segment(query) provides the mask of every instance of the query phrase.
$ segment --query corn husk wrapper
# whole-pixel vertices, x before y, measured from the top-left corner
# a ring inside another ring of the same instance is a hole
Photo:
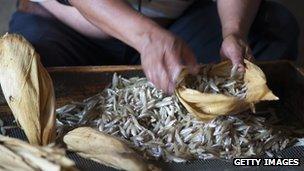
[[[278,96],[277,98],[268,87],[266,83],[267,83],[266,78],[263,72],[260,68],[249,61],[245,60],[246,68],[243,79],[247,87],[246,97],[243,100],[237,97],[224,95],[225,94],[219,94],[203,93],[197,90],[190,89],[185,86],[187,84],[185,81],[188,74],[184,69],[180,75],[179,81],[181,80],[175,92],[180,101],[188,111],[190,113],[203,120],[209,120],[213,119],[218,116],[222,115],[233,114],[239,113],[248,109],[254,104],[261,101],[270,100],[278,100]],[[232,68],[232,65],[230,61],[225,61],[213,66],[208,74],[212,77],[213,76],[226,77],[230,77],[230,72]]]
[[[65,157],[65,150],[49,146],[42,147],[40,146],[34,146],[27,143],[18,139],[12,138],[7,137],[0,135],[0,170],[13,171],[35,171],[39,170],[46,171],[76,171],[75,165],[73,161]]]
[[[52,81],[45,68],[41,64],[39,55],[35,51],[33,47],[21,36],[7,34],[0,39],[0,83],[6,100],[15,118],[20,124],[24,131],[30,143],[40,145],[45,145],[53,141],[55,137],[55,96]]]
[[[149,170],[149,166],[145,162],[139,155],[120,140],[110,135],[108,135],[88,127],[81,127],[73,130],[69,132],[65,135],[63,139],[67,146],[69,150],[77,152],[81,156],[95,161],[105,165],[111,167],[121,170],[134,171],[144,171]]]

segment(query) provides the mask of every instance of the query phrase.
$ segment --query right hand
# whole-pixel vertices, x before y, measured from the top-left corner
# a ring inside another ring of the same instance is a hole
[[[184,41],[178,38],[171,33],[163,29],[160,28],[155,30],[150,31],[145,37],[144,35],[143,43],[140,50],[141,58],[141,62],[145,73],[148,79],[158,88],[162,90],[167,94],[171,94],[174,92],[176,80],[180,73],[185,63],[190,73],[195,74],[198,72],[198,66],[195,59],[194,55],[191,49],[187,45]]]
[[[220,52],[221,56],[226,58],[230,59],[233,65],[238,66],[238,71],[241,72],[245,72],[245,66],[244,59],[251,60],[255,59],[254,58],[251,50],[249,45],[244,37],[236,35],[237,34],[231,34],[227,36],[223,40]]]

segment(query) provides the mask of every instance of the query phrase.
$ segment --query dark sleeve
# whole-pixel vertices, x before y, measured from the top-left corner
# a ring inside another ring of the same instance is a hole
[[[70,5],[69,0],[57,0],[57,2],[62,3],[60,4],[71,6],[71,3]]]

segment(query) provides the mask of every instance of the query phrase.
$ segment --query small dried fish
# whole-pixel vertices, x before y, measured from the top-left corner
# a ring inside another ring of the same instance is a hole
[[[273,131],[267,126],[265,117],[252,116],[250,112],[237,115],[227,116],[220,116],[207,122],[203,122],[197,119],[186,110],[179,102],[176,96],[166,96],[162,91],[158,90],[145,78],[141,78],[135,77],[127,79],[115,74],[113,77],[112,86],[106,89],[97,96],[85,100],[77,104],[71,111],[69,106],[64,107],[57,111],[57,122],[73,127],[76,126],[83,126],[84,123],[104,133],[115,136],[121,139],[137,151],[141,151],[144,157],[151,158],[161,158],[166,161],[183,162],[193,159],[198,159],[221,158],[230,159],[236,157],[248,157],[257,155],[261,155],[267,151],[278,150],[285,148],[291,142],[289,138],[278,132]],[[221,78],[208,78],[206,74],[195,78],[205,85],[209,86],[209,90],[216,92],[218,87],[220,93],[224,89],[241,93],[245,92],[243,83],[238,80],[229,80]],[[92,105],[89,110],[94,110],[100,113],[94,118],[84,116],[89,109],[88,105]],[[210,79],[214,79],[212,85],[208,84]],[[58,128],[63,125],[58,124]]]
[[[232,70],[231,68],[231,73],[230,78],[233,78],[237,75],[238,65],[233,65]]]
[[[208,93],[223,94],[230,96],[234,96],[239,98],[242,99],[246,97],[246,94],[247,88],[243,80],[243,74],[237,72],[237,66],[233,66],[231,70],[231,74],[230,77],[226,77],[212,76],[209,75],[210,67],[204,67],[200,74],[196,76],[189,76],[189,78],[187,78],[186,85],[187,88],[195,89],[200,91],[204,93]]]
[[[0,118],[0,133],[1,135],[5,135],[6,133],[6,131],[4,127],[4,123]]]

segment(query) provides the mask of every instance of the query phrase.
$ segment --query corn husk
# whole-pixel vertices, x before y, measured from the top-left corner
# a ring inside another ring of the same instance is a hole
[[[22,36],[7,34],[0,39],[0,82],[6,100],[15,118],[20,124],[24,131],[28,139],[31,144],[45,145],[53,141],[55,137],[55,99],[52,81],[45,68],[41,64],[39,55],[35,51],[33,47]]]
[[[11,138],[0,135],[0,170],[13,171],[35,171],[39,170],[46,171],[76,171],[75,165],[73,161],[65,157],[65,150],[56,148],[49,146],[43,146],[45,147],[31,145],[23,141],[13,138]]]
[[[248,109],[254,104],[261,101],[270,100],[278,100],[278,99],[267,86],[266,78],[263,72],[260,68],[249,61],[245,60],[246,70],[243,76],[244,82],[247,88],[246,97],[242,99],[238,98],[238,97],[221,94],[203,93],[197,90],[191,89],[186,87],[186,83],[185,79],[188,75],[185,69],[181,74],[179,79],[181,80],[175,92],[180,101],[189,112],[190,113],[203,120],[210,120],[220,115],[234,114],[239,113]],[[230,72],[232,68],[231,62],[225,61],[216,65],[212,66],[208,75],[212,76],[225,77],[230,77]]]
[[[64,142],[66,143],[69,150],[77,152],[81,157],[88,158],[105,165],[111,167],[122,170],[133,171],[142,171],[149,170],[149,166],[145,162],[144,160],[125,144],[120,140],[110,135],[108,135],[88,127],[81,127],[73,130],[67,133],[64,137]]]

